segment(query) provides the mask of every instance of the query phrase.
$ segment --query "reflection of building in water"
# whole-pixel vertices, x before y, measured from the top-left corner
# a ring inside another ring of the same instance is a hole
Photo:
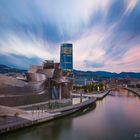
[[[124,88],[119,88],[119,92],[125,93],[129,93],[127,92],[129,91]]]
[[[136,96],[136,99],[139,104],[140,104],[140,98]]]

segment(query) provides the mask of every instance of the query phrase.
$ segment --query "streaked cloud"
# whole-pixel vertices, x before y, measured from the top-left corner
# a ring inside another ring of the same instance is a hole
[[[17,0],[12,0],[12,2],[5,0],[0,0],[0,63],[26,68],[30,65],[36,63],[41,63],[45,59],[54,59],[55,61],[59,61],[59,50],[60,44],[64,42],[69,42],[73,43],[74,47],[74,69],[91,70],[100,70],[121,72],[122,71],[140,71],[139,51],[140,45],[140,0],[69,0],[60,0],[57,2],[54,0],[21,0],[20,2]]]
[[[125,14],[129,14],[135,7],[137,3],[138,0],[126,0],[126,5]]]

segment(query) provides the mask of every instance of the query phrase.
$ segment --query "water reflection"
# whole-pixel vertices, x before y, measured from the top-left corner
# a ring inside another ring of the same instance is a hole
[[[95,139],[96,140],[125,140],[123,139],[130,140],[135,139],[134,135],[140,133],[140,99],[134,94],[124,90],[120,90],[122,91],[112,91],[107,97],[102,100],[99,101],[89,109],[81,111],[68,117],[63,118],[47,123],[26,129],[15,132],[4,136],[0,137],[0,140],[55,140],[91,140]]]

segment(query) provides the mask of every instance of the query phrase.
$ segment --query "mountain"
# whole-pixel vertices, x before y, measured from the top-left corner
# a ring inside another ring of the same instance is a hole
[[[28,70],[23,70],[16,68],[12,68],[8,66],[4,65],[0,65],[0,73],[2,74],[11,72],[14,73],[26,73],[27,71]]]
[[[89,78],[87,79],[93,78],[98,79],[103,78],[107,79],[105,78],[127,78],[125,77],[134,78],[140,78],[140,73],[130,72],[124,72],[118,73],[120,74],[113,72],[115,73],[103,71],[94,71],[96,72],[90,71],[80,71],[74,70],[73,72],[75,77]]]
[[[103,78],[101,79],[112,78],[124,78],[128,77],[133,78],[140,78],[140,73],[130,72],[124,72],[118,73],[120,74],[113,72],[115,73],[103,71],[83,71],[73,70],[73,73],[75,77],[79,77],[91,79],[90,78],[99,79]],[[0,65],[0,73],[4,73],[2,74],[10,72],[17,73],[26,73],[27,71],[28,70],[24,70],[16,68],[12,68],[8,66],[4,65]]]

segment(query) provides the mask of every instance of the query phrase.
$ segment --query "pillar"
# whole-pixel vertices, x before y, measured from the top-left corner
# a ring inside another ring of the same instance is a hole
[[[62,98],[62,85],[60,83],[59,88],[59,100],[63,99]]]

